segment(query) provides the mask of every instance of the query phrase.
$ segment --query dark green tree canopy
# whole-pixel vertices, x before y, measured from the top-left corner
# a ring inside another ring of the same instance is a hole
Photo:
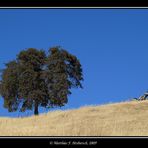
[[[0,93],[4,100],[4,107],[8,109],[11,112],[18,110],[20,104],[21,104],[20,111],[32,110],[34,107],[34,114],[38,116],[38,107],[40,106],[44,107],[49,108],[56,106],[64,106],[68,101],[68,97],[71,93],[70,89],[75,88],[82,87],[81,81],[83,80],[82,69],[80,62],[77,57],[69,53],[65,50],[60,47],[54,47],[49,49],[49,52],[46,54],[44,50],[39,50],[32,48],[27,49],[20,52],[17,56],[16,60],[10,62],[6,64],[6,68],[2,70],[1,76],[0,87]]]

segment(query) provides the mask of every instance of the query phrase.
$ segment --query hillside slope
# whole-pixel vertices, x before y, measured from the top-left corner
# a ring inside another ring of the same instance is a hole
[[[83,107],[79,109],[64,111],[58,111],[50,112],[46,114],[43,114],[37,117],[33,116],[24,118],[0,118],[0,136],[148,136],[148,101],[134,101],[130,102],[127,102],[97,106],[93,106]]]

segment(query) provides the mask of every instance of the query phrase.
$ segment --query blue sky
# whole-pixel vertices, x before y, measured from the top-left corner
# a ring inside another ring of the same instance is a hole
[[[0,68],[4,68],[4,63],[14,59],[21,50],[32,47],[35,48],[48,50],[50,47],[59,45],[78,57],[82,65],[84,77],[84,81],[83,83],[84,89],[76,89],[72,90],[72,94],[69,98],[68,104],[61,109],[66,109],[79,108],[80,106],[106,104],[106,103],[127,101],[131,98],[141,96],[148,88],[148,63],[147,59],[148,53],[148,9],[0,9]],[[3,99],[0,97],[0,116],[8,116],[12,117],[17,116],[29,115],[33,112],[28,112],[24,114],[18,112],[12,113],[8,113],[6,109],[3,108]],[[46,111],[45,109],[40,109],[40,113]]]

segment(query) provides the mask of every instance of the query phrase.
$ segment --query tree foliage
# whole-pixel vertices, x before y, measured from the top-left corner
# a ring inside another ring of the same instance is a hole
[[[82,87],[81,81],[83,80],[82,67],[77,57],[69,53],[65,50],[60,47],[54,47],[49,49],[47,55],[44,50],[40,50],[32,48],[26,49],[28,50],[23,50],[17,55],[16,60],[11,61],[6,64],[6,68],[2,70],[1,76],[0,87],[0,93],[4,100],[4,107],[8,109],[8,111],[12,112],[18,110],[21,103],[20,111],[24,112],[29,109],[30,110],[34,109],[34,114],[38,116],[38,107],[40,106],[48,108],[56,106],[64,106],[68,101],[68,97],[71,93],[71,88],[75,88]]]

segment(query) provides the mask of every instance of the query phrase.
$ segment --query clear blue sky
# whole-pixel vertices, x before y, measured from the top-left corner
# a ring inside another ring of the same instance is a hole
[[[148,88],[148,45],[148,9],[80,9],[4,9],[0,9],[0,68],[4,68],[4,63],[14,59],[21,50],[32,47],[35,48],[48,50],[50,47],[59,45],[78,57],[82,65],[84,76],[84,81],[83,83],[84,89],[78,89],[72,90],[72,94],[69,98],[69,102],[63,109],[79,108],[81,106],[103,104],[114,102],[127,101],[133,97],[138,97],[144,93]],[[15,116],[28,115],[17,112],[13,113],[8,113],[6,109],[3,108],[3,99],[0,97],[0,116]],[[40,113],[46,110],[44,109],[40,109]],[[33,113],[31,112],[27,113],[29,114]]]

